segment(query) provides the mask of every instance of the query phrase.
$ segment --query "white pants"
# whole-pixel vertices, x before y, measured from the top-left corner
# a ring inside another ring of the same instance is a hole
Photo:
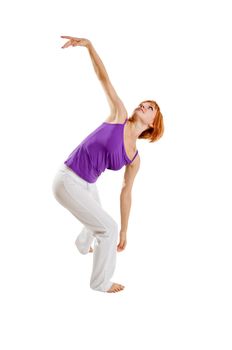
[[[75,243],[80,253],[87,254],[94,239],[95,241],[93,252],[93,263],[92,272],[90,280],[90,287],[95,290],[105,292],[112,286],[113,282],[110,280],[114,272],[116,264],[118,229],[118,224],[101,206],[100,200],[96,183],[89,183],[80,177],[63,163],[58,170],[53,181],[52,187],[53,193],[57,201],[74,215],[84,226],[77,238]]]

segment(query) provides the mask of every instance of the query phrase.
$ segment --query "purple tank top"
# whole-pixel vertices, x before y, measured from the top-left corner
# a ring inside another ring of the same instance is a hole
[[[123,166],[132,162],[138,153],[138,149],[132,159],[127,156],[124,144],[124,127],[128,119],[127,117],[123,124],[119,123],[115,124],[104,122],[96,129],[87,136],[73,151],[64,162],[71,169],[79,176],[90,183],[96,182],[101,173],[105,171],[106,168],[112,170],[120,170]]]

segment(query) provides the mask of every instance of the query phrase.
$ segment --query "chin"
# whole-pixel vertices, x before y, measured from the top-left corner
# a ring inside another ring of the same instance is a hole
[[[139,110],[138,110],[134,112],[134,115],[140,117],[143,115],[143,112]]]

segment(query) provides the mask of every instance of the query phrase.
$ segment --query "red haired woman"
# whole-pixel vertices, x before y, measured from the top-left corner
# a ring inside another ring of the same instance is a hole
[[[151,142],[157,141],[164,133],[163,117],[157,103],[152,100],[146,100],[138,104],[129,118],[125,107],[112,85],[103,63],[94,48],[91,42],[87,39],[68,36],[60,36],[68,40],[61,48],[67,48],[71,46],[85,46],[88,50],[96,73],[106,94],[110,108],[110,115],[75,148],[60,167],[54,179],[52,187],[56,200],[79,220],[84,225],[75,242],[80,253],[85,254],[93,251],[93,263],[90,286],[93,290],[104,292],[117,292],[123,290],[124,286],[111,280],[116,266],[116,253],[124,250],[126,246],[128,222],[131,205],[131,193],[134,180],[140,166],[140,157],[136,144],[137,139],[147,139]],[[108,169],[117,171],[125,165],[125,172],[120,197],[121,228],[117,223],[104,209],[101,204],[96,182],[101,173]],[[90,247],[94,240],[94,248]]]

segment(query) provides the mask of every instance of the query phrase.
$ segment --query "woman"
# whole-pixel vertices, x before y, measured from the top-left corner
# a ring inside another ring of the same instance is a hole
[[[75,242],[80,253],[85,254],[93,251],[93,265],[90,283],[90,287],[94,290],[104,292],[117,292],[123,290],[124,286],[118,283],[111,282],[111,278],[114,272],[116,263],[116,253],[124,250],[126,245],[128,221],[131,204],[131,196],[132,186],[140,165],[140,158],[136,144],[137,139],[147,139],[151,142],[157,141],[163,134],[164,130],[163,119],[159,106],[154,100],[147,100],[140,103],[129,119],[126,108],[114,89],[111,83],[105,68],[101,60],[90,41],[86,39],[67,36],[60,36],[69,40],[61,48],[67,48],[71,46],[85,46],[88,50],[96,73],[106,94],[110,107],[110,115],[102,124],[91,133],[77,146],[60,167],[53,181],[53,192],[57,201],[77,218],[84,225]],[[97,189],[96,182],[101,173],[106,169],[117,170],[121,169],[125,165],[125,173],[120,198],[121,225],[119,235],[119,242],[117,245],[118,235],[118,224],[102,207]],[[90,244],[94,241],[94,250]]]

